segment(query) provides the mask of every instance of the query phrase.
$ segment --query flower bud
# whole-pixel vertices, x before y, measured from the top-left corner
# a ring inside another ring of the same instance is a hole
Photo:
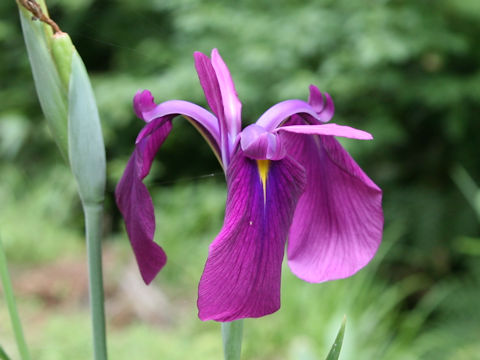
[[[53,34],[51,44],[52,54],[61,82],[67,92],[68,92],[72,68],[72,58],[75,48],[72,43],[71,39],[67,33],[62,32]]]

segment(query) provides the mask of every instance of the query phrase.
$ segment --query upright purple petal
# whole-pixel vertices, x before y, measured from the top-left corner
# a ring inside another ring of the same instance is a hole
[[[222,119],[224,115],[222,97],[216,73],[212,65],[210,58],[204,54],[200,52],[194,52],[194,58],[195,66],[199,79],[201,85],[205,95],[208,104],[218,119]]]
[[[242,105],[238,97],[233,80],[228,68],[219,53],[217,49],[213,49],[211,55],[212,65],[215,71],[217,78],[222,98],[223,108],[229,134],[229,138],[231,149],[232,151],[236,136],[240,133],[241,127],[241,113]]]
[[[280,306],[280,291],[281,269],[285,243],[295,207],[304,187],[305,177],[303,168],[289,158],[263,163],[262,175],[257,161],[244,156],[243,152],[239,149],[233,158],[227,173],[228,193],[224,226],[214,242],[210,245],[208,258],[199,286],[198,308],[200,320],[230,321],[248,317],[259,317],[275,312]],[[261,177],[266,178],[265,188]]]
[[[201,85],[203,89],[208,103],[218,119],[220,131],[220,146],[222,155],[222,159],[226,168],[233,152],[237,136],[240,132],[241,128],[241,103],[238,98],[234,84],[230,73],[226,65],[220,55],[217,49],[213,49],[211,55],[211,59],[202,53],[198,52],[194,52],[195,65]]]
[[[375,185],[341,146],[333,136],[304,135],[283,133],[288,153],[306,168],[307,182],[305,191],[298,203],[290,231],[288,247],[288,262],[292,272],[302,279],[311,282],[320,282],[348,277],[362,268],[372,259],[381,242],[383,223],[383,214],[381,204],[382,193],[379,187]],[[295,125],[304,122],[296,116],[289,124]]]
[[[227,168],[230,159],[231,149],[229,136],[228,123],[227,119],[225,118],[224,107],[220,87],[214,67],[212,65],[210,58],[199,52],[195,52],[194,55],[195,65],[201,85],[204,91],[208,104],[218,119],[219,135],[219,143],[221,158],[225,168]]]
[[[116,202],[124,218],[128,235],[144,282],[149,284],[166,263],[166,256],[162,248],[154,242],[155,221],[153,204],[149,193],[142,180],[149,172],[154,157],[159,148],[167,137],[171,129],[171,120],[172,116],[156,119],[152,124],[151,131],[147,134],[136,144],[136,148],[129,161],[122,177],[116,188]]]

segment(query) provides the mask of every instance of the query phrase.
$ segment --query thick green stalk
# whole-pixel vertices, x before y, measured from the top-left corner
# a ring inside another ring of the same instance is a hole
[[[224,355],[225,360],[239,360],[241,353],[241,347],[243,331],[243,320],[238,320],[231,322],[224,322],[221,324],[222,328],[223,345]]]
[[[12,284],[10,278],[6,258],[1,241],[0,239],[0,274],[5,297],[17,345],[22,360],[31,360],[23,332],[15,301]]]
[[[101,246],[103,206],[100,204],[94,204],[92,205],[84,205],[85,223],[86,230],[87,248],[89,283],[89,293],[92,323],[94,358],[96,360],[107,360],[106,337],[105,322],[104,299],[103,284],[102,261],[102,250]]]

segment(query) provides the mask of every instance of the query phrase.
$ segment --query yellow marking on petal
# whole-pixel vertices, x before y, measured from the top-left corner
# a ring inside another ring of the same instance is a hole
[[[266,200],[266,188],[268,173],[270,165],[270,160],[257,160],[257,165],[259,172],[260,179],[262,183],[263,187],[264,199],[264,203]]]

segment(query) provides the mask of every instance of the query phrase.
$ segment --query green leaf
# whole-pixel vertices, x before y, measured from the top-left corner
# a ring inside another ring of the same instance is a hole
[[[10,359],[3,349],[1,345],[0,346],[0,359],[3,360],[10,360]]]
[[[343,341],[345,329],[346,321],[346,317],[344,317],[341,326],[334,342],[326,359],[327,360],[337,360],[339,357]]]
[[[33,21],[32,16],[27,10],[20,6],[19,8],[21,24],[34,79],[35,86],[41,107],[53,136],[64,158],[67,159],[68,152],[67,117],[67,101],[66,92],[59,75],[53,58],[50,51],[50,37],[52,36],[51,29],[39,21]]]
[[[476,213],[478,219],[480,220],[480,190],[474,180],[470,175],[463,166],[458,165],[451,171],[451,175],[459,190],[461,191]]]
[[[92,88],[86,71],[83,62],[78,54],[75,50],[72,57],[72,70],[69,87],[68,108],[68,135],[69,157],[72,170],[77,182],[80,196],[84,205],[89,204],[97,204],[102,202],[104,198],[105,185],[106,179],[106,167],[105,150],[99,116]]]

